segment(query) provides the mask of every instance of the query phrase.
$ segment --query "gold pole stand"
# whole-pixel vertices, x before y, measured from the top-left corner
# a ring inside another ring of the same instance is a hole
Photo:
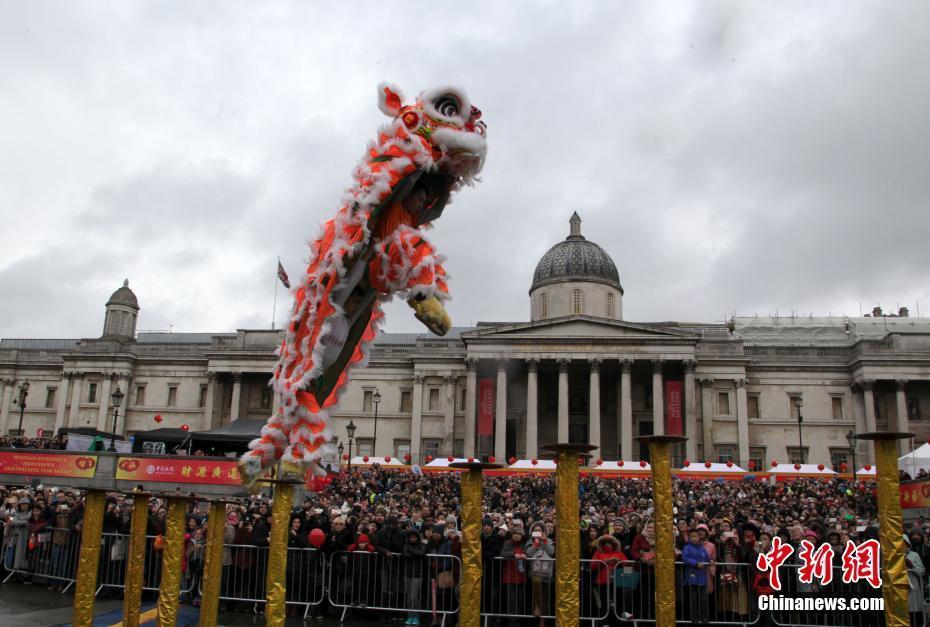
[[[73,627],[90,627],[94,621],[95,600],[102,534],[105,494],[99,491],[90,491],[85,495],[84,515],[81,531],[81,540],[74,600]]]
[[[500,464],[470,462],[450,464],[450,468],[465,469],[461,476],[462,567],[460,601],[459,623],[460,627],[480,627],[481,621],[482,558],[481,541],[483,470],[502,468]]]
[[[652,469],[653,496],[655,505],[654,520],[656,535],[656,556],[655,560],[656,580],[655,593],[656,615],[656,627],[674,627],[675,621],[676,592],[675,587],[675,563],[673,529],[673,501],[669,452],[669,444],[687,441],[685,437],[669,435],[656,435],[654,436],[640,436],[637,440],[648,444]]]
[[[874,441],[876,463],[882,583],[886,623],[887,627],[906,627],[910,624],[908,609],[909,580],[905,560],[906,555],[902,511],[900,503],[900,487],[897,462],[898,458],[897,440],[914,438],[914,433],[895,433],[874,432],[855,434],[856,439]]]
[[[200,627],[212,627],[217,625],[217,618],[221,588],[224,535],[226,516],[226,501],[211,501],[207,522],[207,536],[206,550],[202,583],[202,594],[199,623]]]
[[[294,486],[298,483],[288,479],[265,480],[265,483],[274,484],[274,494],[272,508],[272,521],[269,540],[269,551],[266,584],[265,624],[269,627],[283,627],[286,620],[286,571],[288,544],[287,538],[290,516],[292,508]]]
[[[161,580],[157,607],[158,623],[159,627],[176,627],[179,603],[181,576],[182,556],[184,548],[184,541],[186,508],[189,498],[171,495],[168,499],[168,511],[166,524],[165,545],[162,554]]]
[[[140,610],[144,571],[145,549],[148,515],[149,493],[134,492],[129,495],[133,500],[133,506],[131,518],[130,536],[128,541],[123,614],[123,627],[138,627],[140,623]]]
[[[556,477],[556,510],[557,524],[555,577],[556,589],[556,627],[575,627],[579,626],[580,604],[579,592],[580,576],[580,509],[578,492],[579,480],[579,458],[589,458],[588,452],[597,448],[586,444],[557,444],[541,448],[542,450],[554,454],[557,462]]]

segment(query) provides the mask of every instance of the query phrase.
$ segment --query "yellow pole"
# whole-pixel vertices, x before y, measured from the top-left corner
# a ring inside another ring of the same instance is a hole
[[[149,499],[147,495],[135,494],[133,498],[133,506],[129,541],[127,549],[127,559],[125,581],[123,620],[123,627],[138,627],[140,623],[140,610],[144,571],[145,549]]]
[[[286,480],[276,480],[272,510],[272,522],[269,540],[269,549],[266,586],[265,624],[269,627],[283,627],[286,620],[286,573],[289,519],[292,509],[294,483]]]
[[[461,473],[461,480],[462,566],[459,619],[461,627],[479,627],[481,622],[482,562],[481,537],[483,469],[501,468],[499,464],[488,464],[475,462],[451,464],[452,468],[465,468],[466,472]]]
[[[74,600],[73,625],[77,627],[88,627],[92,625],[94,618],[96,587],[101,545],[105,496],[103,492],[90,491],[85,495],[84,514],[81,532],[81,540]]]
[[[161,580],[157,607],[158,623],[159,627],[175,627],[177,622],[181,577],[182,555],[184,548],[185,519],[187,500],[182,498],[172,498],[168,498],[168,505],[167,524],[165,536],[165,544],[162,554]]]
[[[199,623],[200,627],[212,627],[216,625],[221,587],[223,552],[223,544],[226,516],[225,502],[211,502],[207,523],[206,553],[202,581],[203,581]]]
[[[654,521],[656,540],[655,576],[656,627],[674,627],[676,598],[675,581],[675,561],[673,531],[673,501],[669,454],[669,443],[684,440],[676,436],[644,436],[649,445],[653,487],[654,509]]]

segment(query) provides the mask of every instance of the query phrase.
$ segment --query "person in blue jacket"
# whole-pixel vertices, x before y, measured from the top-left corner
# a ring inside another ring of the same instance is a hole
[[[707,624],[708,620],[707,568],[710,564],[709,556],[701,541],[697,529],[691,528],[688,535],[688,541],[683,548],[681,558],[684,564],[683,595],[689,618],[697,625]]]

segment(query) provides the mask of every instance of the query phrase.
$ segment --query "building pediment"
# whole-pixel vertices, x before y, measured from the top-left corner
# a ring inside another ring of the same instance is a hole
[[[462,337],[467,343],[468,339],[498,339],[502,340],[519,337],[575,337],[608,338],[679,339],[696,340],[700,337],[695,333],[656,324],[645,324],[605,319],[582,315],[569,316],[532,322],[510,323],[502,323],[494,325],[480,326],[475,330],[462,333]]]

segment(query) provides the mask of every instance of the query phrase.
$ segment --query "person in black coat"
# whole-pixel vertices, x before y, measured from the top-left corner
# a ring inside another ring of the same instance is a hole
[[[271,514],[264,514],[255,519],[255,523],[253,527],[251,540],[253,545],[257,547],[256,552],[256,564],[253,571],[254,579],[252,589],[255,595],[254,599],[265,599],[265,593],[271,519]],[[256,613],[264,611],[264,603],[256,603],[254,609]]]
[[[495,567],[495,558],[499,557],[500,551],[504,541],[504,537],[498,534],[490,517],[485,517],[482,524],[481,544],[482,554],[482,570],[484,574],[482,578],[482,611],[497,612],[499,607],[500,573],[500,566]]]
[[[422,601],[423,580],[425,573],[425,559],[427,548],[419,532],[415,529],[409,529],[406,535],[406,542],[403,547],[402,554],[402,568],[406,608],[420,610],[425,609],[425,605]],[[408,615],[408,620],[415,624],[419,624],[418,611],[411,611]]]

